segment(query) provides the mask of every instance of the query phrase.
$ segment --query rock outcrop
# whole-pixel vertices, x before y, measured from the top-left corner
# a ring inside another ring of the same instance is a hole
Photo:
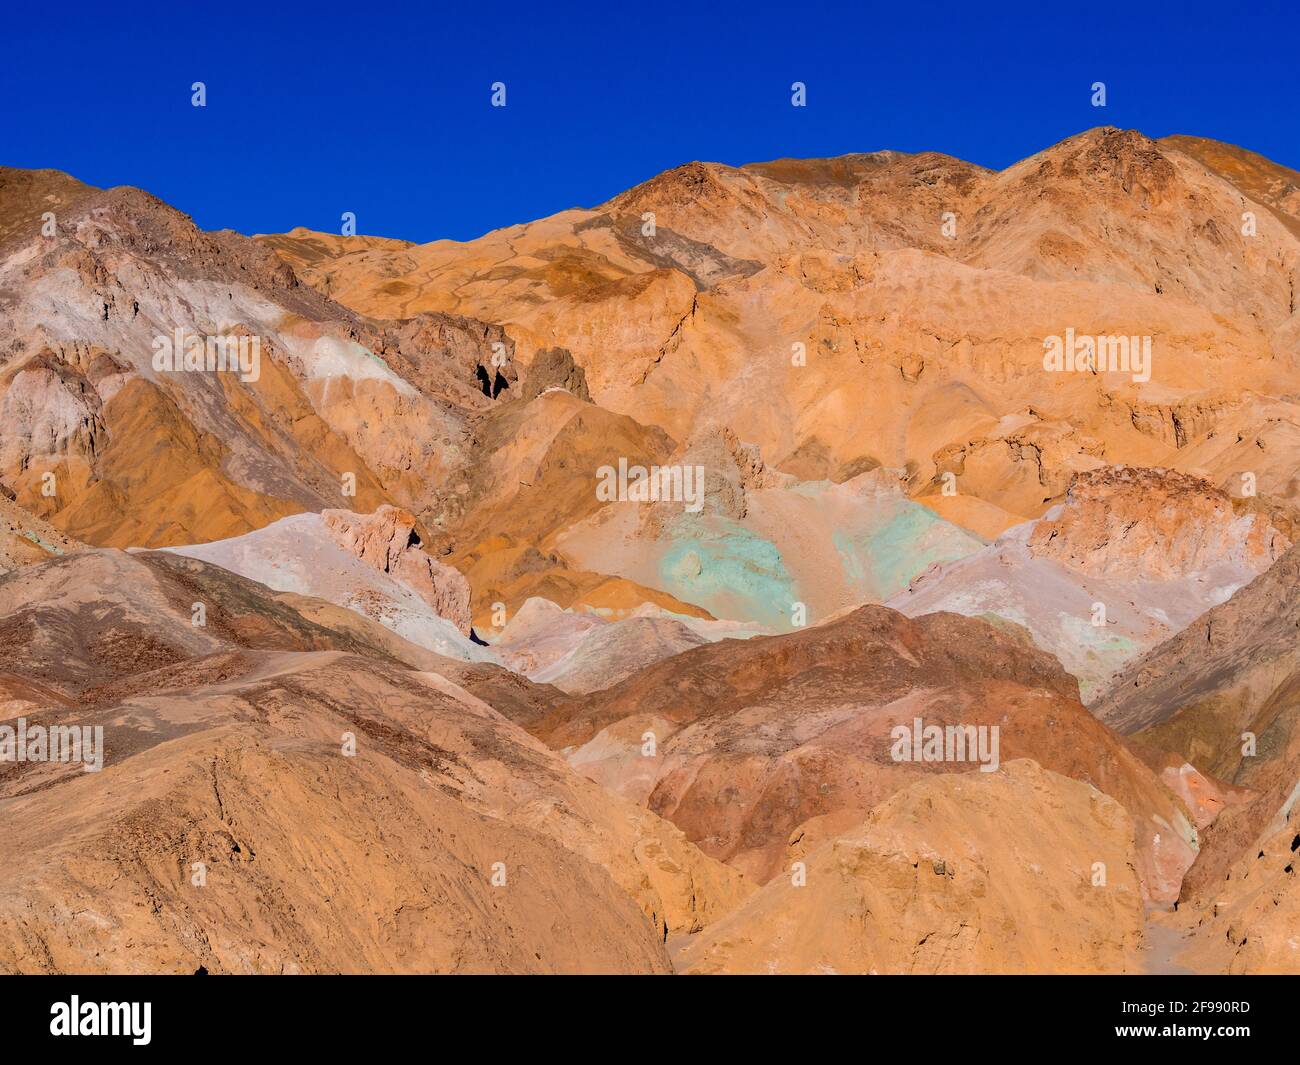
[[[1054,560],[1086,576],[1150,581],[1169,580],[1202,574],[1216,566],[1234,563],[1258,574],[1269,568],[1292,544],[1288,534],[1275,526],[1265,514],[1254,512],[1205,480],[1172,471],[1141,469],[1119,466],[1079,474],[1071,484],[1065,506],[1036,523],[1027,543],[1032,556]]]
[[[463,635],[468,635],[471,627],[469,582],[456,570],[435,560],[424,551],[414,515],[386,504],[368,516],[340,510],[326,510],[320,515],[324,524],[339,545],[353,553],[364,562],[411,588],[424,599],[437,615],[452,621]]]
[[[463,576],[426,555],[411,539],[415,534],[403,512],[390,508],[369,516],[343,511],[325,512],[333,517],[308,513],[291,516],[244,535],[203,544],[174,547],[165,550],[220,566],[276,591],[320,598],[380,623],[411,642],[444,655],[462,660],[489,660],[492,653],[468,638],[468,588]]]
[[[936,610],[949,610],[1025,627],[1042,648],[1056,655],[1079,680],[1085,703],[1099,699],[1119,671],[1266,571],[1290,545],[1295,534],[1294,507],[1262,497],[1235,499],[1205,480],[1169,470],[1141,469],[1120,466],[1076,474],[1064,502],[1036,521],[1007,530],[992,545],[947,565],[932,567],[887,604],[912,616]]]

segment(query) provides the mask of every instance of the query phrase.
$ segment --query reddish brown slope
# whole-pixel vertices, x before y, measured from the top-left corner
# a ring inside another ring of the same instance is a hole
[[[1026,757],[1055,772],[1089,783],[1127,807],[1137,824],[1142,877],[1153,895],[1171,899],[1193,854],[1194,831],[1181,805],[1111,731],[1094,719],[1077,699],[1077,684],[1054,659],[1019,637],[978,620],[940,613],[909,619],[887,608],[865,607],[837,621],[793,634],[705,645],[654,664],[611,688],[565,704],[530,728],[553,746],[567,751],[571,764],[673,821],[705,850],[766,881],[791,859],[854,823],[891,794],[933,771],[970,771],[973,761],[916,764],[891,758],[891,730],[920,718],[927,724],[997,726],[1001,761]],[[647,733],[656,739],[653,757],[644,754]]]

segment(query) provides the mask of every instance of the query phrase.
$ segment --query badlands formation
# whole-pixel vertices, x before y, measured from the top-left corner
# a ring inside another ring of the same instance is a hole
[[[934,152],[677,167],[609,200],[463,242],[206,231],[138,188],[95,189],[59,171],[0,170],[0,972],[1122,973],[1158,968],[1154,943],[1176,942],[1176,965],[1197,972],[1300,972],[1300,719],[1300,175],[1230,144],[1104,128],[1086,131],[997,173]],[[78,738],[77,757],[52,757],[54,736]]]

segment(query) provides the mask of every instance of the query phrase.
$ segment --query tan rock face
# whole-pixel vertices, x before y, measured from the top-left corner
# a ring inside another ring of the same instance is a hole
[[[762,889],[741,908],[691,941],[675,962],[688,973],[818,974],[1097,973],[1137,972],[1143,915],[1141,891],[1134,873],[1133,825],[1122,806],[1089,786],[1041,769],[1033,761],[1017,760],[993,774],[951,774],[918,781],[880,804],[854,829],[825,844]]]
[[[452,621],[467,636],[471,627],[469,583],[458,571],[434,559],[424,552],[414,515],[391,506],[383,506],[369,516],[338,510],[323,510],[321,517],[339,544],[373,567],[414,589],[440,616]]]
[[[674,460],[679,463],[703,468],[705,480],[704,510],[736,520],[746,518],[748,511],[747,493],[781,483],[786,478],[767,470],[758,446],[742,442],[729,426],[714,426],[702,431],[686,443]]]
[[[404,639],[444,656],[467,660],[492,659],[492,654],[471,639],[465,625],[468,590],[461,575],[433,561],[411,541],[415,534],[399,515],[359,515],[344,511],[329,511],[331,525],[323,514],[307,513],[289,516],[248,534],[202,544],[171,547],[164,550],[215,565],[279,592],[321,599],[385,626]]]
[[[5,167],[0,170],[0,196],[6,205],[4,221],[0,223],[0,246],[29,239],[32,233],[39,232],[45,212],[61,213],[80,200],[100,191],[56,170],[24,170]]]
[[[1238,511],[1229,495],[1203,480],[1169,471],[1147,470],[1112,467],[1078,475],[1070,486],[1068,502],[1057,518],[1046,518],[1036,524],[1027,544],[1035,556],[1054,559],[1089,576],[1161,580],[1205,570],[1216,564],[1240,563],[1259,573],[1267,569],[1292,545],[1287,533],[1275,527],[1266,515]]]
[[[521,390],[522,398],[532,399],[551,389],[562,389],[583,400],[590,401],[590,395],[582,368],[576,364],[571,353],[564,348],[554,347],[540,350],[534,355]]]
[[[1293,232],[1300,233],[1300,188],[1294,181],[1294,172],[1244,148],[1199,137],[1176,135],[1164,138],[1160,143],[1171,146],[1200,162],[1213,172],[1248,192],[1254,200],[1270,207]]]
[[[886,604],[913,616],[942,609],[998,620],[1026,628],[1038,646],[1052,653],[1079,681],[1084,703],[1092,704],[1108,690],[1116,674],[1268,569],[1297,535],[1294,509],[1278,500],[1234,499],[1204,479],[1172,471],[1117,466],[1076,473],[1064,501],[1035,522],[1008,529],[994,543],[945,566],[932,567]]]
[[[1286,461],[1276,462],[1287,424],[1294,426],[1297,361],[1294,289],[1300,246],[1285,190],[1297,175],[1257,157],[1229,160],[1227,147],[1175,138],[1157,143],[1133,131],[1098,129],[1079,134],[997,174],[938,154],[875,153],[832,160],[787,160],[738,168],[696,162],[660,175],[591,211],[571,211],[464,244],[353,251],[301,266],[304,278],[355,309],[388,315],[418,307],[501,320],[526,353],[560,344],[573,353],[598,404],[663,427],[678,442],[717,422],[759,447],[770,466],[805,476],[833,476],[870,462],[908,470],[912,492],[926,495],[943,471],[958,472],[962,493],[1023,518],[1036,517],[1063,495],[1073,474],[1108,463],[1208,471],[1217,485],[1239,494],[1242,473],[1254,472],[1261,492],[1291,492],[1298,441],[1286,438]],[[1154,338],[1150,381],[1115,372],[1058,374],[1043,370],[1044,341],[1069,329],[1080,335]],[[1240,235],[1241,211],[1254,207],[1260,221],[1256,237]],[[276,248],[292,258],[294,241],[276,237]],[[644,213],[654,212],[655,234],[640,229]],[[1262,424],[1272,425],[1261,449],[1252,444]],[[408,279],[400,291],[389,290],[394,275]]]
[[[530,640],[507,629],[497,648],[504,662],[540,683],[552,684],[562,691],[574,694],[595,691],[610,687],[648,665],[709,642],[682,622],[672,618],[643,616],[608,622],[596,621],[589,627],[579,628],[562,621],[558,639],[549,638]]]
[[[79,548],[83,545],[14,503],[7,489],[0,482],[0,575],[23,564],[47,560],[53,555],[61,555]]]
[[[655,588],[570,562],[557,548],[556,537],[573,523],[602,509],[596,493],[596,474],[600,467],[624,459],[648,465],[667,460],[674,446],[661,430],[584,402],[567,390],[546,391],[533,400],[521,403],[506,402],[485,413],[475,426],[473,458],[438,495],[436,507],[440,540],[451,549],[445,559],[466,575],[473,589],[473,613],[480,632],[503,626],[492,604],[504,603],[511,615],[533,597],[544,598],[560,606],[606,610],[622,617],[648,602],[682,614],[707,617],[707,612]]]
[[[1292,817],[1273,822],[1228,869],[1220,882],[1207,885],[1195,904],[1181,906],[1191,938],[1179,960],[1202,971],[1236,974],[1300,974],[1300,891],[1297,887],[1297,863],[1300,859],[1300,828]]]
[[[4,914],[0,918],[0,970],[13,973],[194,972],[201,967],[215,973],[664,971],[662,952],[644,915],[595,866],[497,822],[469,816],[422,783],[418,770],[373,763],[353,770],[318,740],[315,751],[290,755],[254,738],[211,744],[188,737],[167,750],[146,752],[116,778],[134,800],[103,803],[89,796],[90,777],[73,779],[61,790],[70,806],[59,822],[64,829],[83,834],[85,852],[42,848],[17,825],[8,826],[6,848],[22,846],[30,857],[7,852]],[[491,887],[491,867],[498,862],[556,881],[556,889],[526,881],[514,894]],[[598,903],[590,914],[566,906],[560,896],[577,887],[587,899],[609,896],[615,913]],[[379,853],[365,854],[357,839],[392,837]],[[18,799],[13,805],[32,816],[45,816],[38,801]],[[93,806],[114,835],[109,838],[83,811]],[[146,891],[156,900],[158,917],[138,905]],[[558,934],[554,944],[536,931],[548,921]],[[84,921],[68,921],[72,906],[87,916]]]

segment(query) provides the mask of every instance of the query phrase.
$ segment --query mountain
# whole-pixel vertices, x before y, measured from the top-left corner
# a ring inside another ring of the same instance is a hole
[[[1280,221],[1295,233],[1300,234],[1300,183],[1297,172],[1241,147],[1195,136],[1176,135],[1163,138],[1159,142],[1199,161],[1209,170],[1238,187],[1256,202],[1267,205]]]
[[[679,441],[708,424],[726,424],[774,466],[805,479],[841,479],[864,463],[904,469],[911,495],[929,495],[945,471],[956,474],[960,493],[1024,519],[1038,516],[1064,493],[1072,473],[1104,462],[1208,471],[1217,485],[1236,491],[1242,470],[1255,471],[1261,492],[1293,493],[1293,469],[1257,452],[1294,448],[1297,319],[1293,285],[1300,245],[1280,215],[1194,155],[1131,131],[1089,130],[997,174],[941,155],[889,153],[739,167],[692,162],[589,210],[574,210],[462,244],[444,241],[390,252],[367,249],[302,266],[304,279],[354,308],[378,315],[430,310],[476,315],[504,324],[526,365],[532,351],[558,343],[574,353],[597,404],[660,426]],[[1153,337],[1150,381],[1118,373],[1042,373],[1043,339],[1066,331]],[[1256,206],[1256,235],[1242,236],[1242,212]],[[791,365],[794,344],[804,344],[807,365]],[[942,230],[946,212],[954,216],[955,236]]]
[[[1300,175],[1231,144],[1100,127],[996,172],[934,152],[675,167],[606,201],[455,243],[322,234],[207,232],[142,189],[96,189],[58,171],[0,169],[0,749],[19,725],[103,727],[103,769],[33,758],[0,761],[0,970],[227,972],[1135,972],[1173,935],[1180,964],[1201,971],[1295,971],[1295,638],[1300,469]]]
[[[31,202],[57,204],[52,232],[11,226],[0,254],[0,287],[8,296],[0,323],[0,473],[21,504],[71,534],[100,545],[153,546],[202,541],[250,531],[286,515],[354,501],[369,510],[384,502],[423,503],[422,492],[463,442],[465,421],[474,409],[490,404],[475,376],[485,366],[513,378],[503,333],[482,323],[441,315],[419,317],[395,326],[375,325],[299,284],[292,271],[261,245],[232,233],[203,233],[185,216],[138,189],[67,190],[65,175],[0,174],[0,200],[7,215],[16,188],[19,216],[31,218]],[[174,339],[186,353],[197,337],[200,357],[244,357],[233,372],[197,372],[168,361]],[[506,359],[494,367],[492,343],[505,344]]]
[[[1283,208],[1293,173],[1262,160],[1231,168],[1180,138],[1156,142],[1133,131],[1088,130],[998,173],[935,154],[880,153],[734,167],[696,162],[671,170],[600,205],[489,233],[478,240],[389,248],[303,234],[259,238],[320,291],[364,314],[457,313],[502,323],[524,379],[532,362],[560,346],[582,372],[582,387],[596,406],[668,434],[655,448],[625,446],[574,463],[592,471],[622,452],[634,463],[685,463],[703,453],[706,480],[731,479],[737,445],[752,452],[737,464],[765,471],[761,479],[742,480],[744,503],[645,524],[643,509],[574,504],[552,518],[540,554],[667,592],[718,617],[787,629],[795,602],[819,620],[863,602],[889,601],[935,562],[955,562],[1065,501],[1074,478],[1111,466],[1163,469],[1201,479],[1236,500],[1298,500],[1300,328],[1293,295],[1300,243]],[[1051,372],[1044,368],[1045,343],[1068,337],[1133,337],[1134,357],[1150,341],[1150,365],[1125,372]],[[449,530],[465,562],[485,569],[483,530]],[[513,590],[498,578],[495,589],[514,610],[526,593],[548,597],[539,582]],[[1089,693],[1123,662],[1103,653],[1087,677]],[[525,468],[509,507],[526,508],[534,479]],[[1175,628],[1188,608],[1155,603]],[[513,541],[499,549],[504,563],[520,551]]]
[[[399,505],[412,513],[433,553],[469,578],[476,627],[536,596],[569,608],[634,612],[641,604],[783,630],[798,603],[814,620],[897,595],[935,562],[953,563],[1063,501],[1075,476],[1110,465],[1168,469],[1205,479],[1234,498],[1297,499],[1299,328],[1293,293],[1300,240],[1288,226],[1286,169],[1205,145],[1106,128],[1084,132],[998,173],[935,154],[880,153],[734,167],[692,162],[587,210],[575,210],[469,241],[426,244],[295,231],[252,238],[198,231],[188,218],[136,189],[94,190],[56,172],[4,172],[0,195],[16,225],[6,232],[0,288],[15,295],[0,323],[0,472],[23,506],[79,540],[113,546],[179,546],[242,535],[297,512]],[[624,459],[631,466],[702,464],[717,506],[640,523],[595,498],[597,472]],[[152,346],[179,328],[204,336],[259,338],[265,352],[261,377],[154,372]],[[1069,335],[1150,338],[1150,372],[1047,372],[1044,341]],[[56,206],[54,235],[42,234],[40,205]]]

